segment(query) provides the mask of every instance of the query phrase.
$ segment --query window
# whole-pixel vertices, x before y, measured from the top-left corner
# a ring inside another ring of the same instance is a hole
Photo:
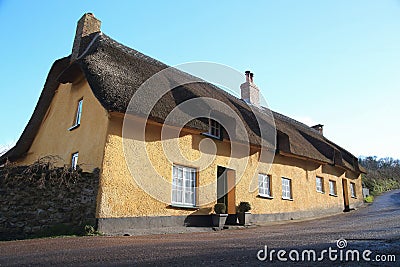
[[[221,138],[221,125],[216,121],[212,119],[209,119],[209,135],[210,135],[217,138]]]
[[[329,191],[330,195],[336,196],[336,182],[332,180],[329,180]]]
[[[291,180],[286,178],[282,178],[282,197],[283,199],[287,199],[291,200],[292,199],[291,184]]]
[[[265,197],[272,197],[271,192],[271,177],[268,175],[262,174],[258,174],[258,181],[259,195]]]
[[[322,193],[324,193],[323,178],[319,177],[316,177],[316,191]]]
[[[355,183],[350,183],[350,185],[351,197],[356,198],[356,196]]]
[[[77,152],[72,154],[71,167],[73,170],[76,170],[78,163],[78,155],[79,153]]]
[[[80,125],[81,120],[82,112],[83,99],[80,99],[78,102],[76,114],[73,126],[68,129],[71,130],[72,130],[76,128]]]
[[[175,165],[173,167],[172,190],[172,205],[181,206],[192,207],[196,207],[196,169],[194,168],[187,167]]]

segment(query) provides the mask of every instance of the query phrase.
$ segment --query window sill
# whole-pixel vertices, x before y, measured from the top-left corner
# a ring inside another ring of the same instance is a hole
[[[71,131],[79,127],[80,125],[81,124],[76,124],[74,125],[67,130]]]
[[[200,208],[197,206],[192,206],[180,204],[170,204],[169,207],[174,208],[184,209],[191,210],[197,210]]]
[[[286,198],[282,197],[282,200],[294,201],[293,200],[292,198]]]
[[[207,137],[221,141],[222,139],[222,138],[211,134],[207,132],[205,132],[201,134]]]
[[[265,195],[258,194],[257,197],[265,199],[273,199],[273,196]]]
[[[330,193],[329,195],[335,197],[339,197],[335,194],[332,194]]]

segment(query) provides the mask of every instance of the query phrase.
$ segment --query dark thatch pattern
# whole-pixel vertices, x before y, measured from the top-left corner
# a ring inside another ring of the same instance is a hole
[[[50,72],[40,99],[35,111],[26,129],[15,147],[5,155],[0,158],[0,164],[7,157],[11,160],[16,159],[28,150],[31,143],[50,102],[59,81],[64,83],[73,81],[77,73],[83,72],[95,96],[106,110],[123,113],[127,112],[128,105],[132,97],[143,82],[168,66],[133,49],[127,47],[100,33],[84,55],[68,66],[68,58],[61,59],[56,62]],[[364,171],[359,165],[356,157],[327,139],[316,131],[308,126],[276,112],[272,112],[275,121],[277,132],[276,138],[277,146],[277,153],[282,152],[334,165],[357,172]],[[254,111],[242,100],[235,97],[215,86],[207,83],[192,83],[183,86],[179,86],[165,94],[152,109],[149,118],[162,123],[175,107],[189,99],[200,97],[209,97],[223,102],[236,112],[244,123],[251,143],[258,146],[261,144],[261,132],[253,112],[264,122],[268,131],[273,129],[269,123],[268,110],[258,108]],[[204,120],[199,119],[188,122],[187,127],[198,129],[203,131],[207,130],[207,125]],[[165,85],[171,85],[179,83],[169,77],[165,77],[159,81]],[[129,112],[140,114],[140,110],[129,110]],[[65,70],[59,77],[58,82],[56,78],[63,68]],[[25,133],[28,129],[31,134],[28,137]],[[182,76],[190,74],[178,72]],[[205,102],[204,109],[209,108]]]

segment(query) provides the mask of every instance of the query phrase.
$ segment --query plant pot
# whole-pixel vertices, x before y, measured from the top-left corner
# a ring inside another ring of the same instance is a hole
[[[214,227],[223,228],[225,224],[226,220],[228,216],[228,214],[212,214],[212,222]]]
[[[238,212],[237,217],[238,217],[239,225],[250,225],[251,216],[251,212]]]

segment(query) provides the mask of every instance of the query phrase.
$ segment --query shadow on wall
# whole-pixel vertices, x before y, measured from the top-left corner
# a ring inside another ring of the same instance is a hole
[[[190,227],[208,227],[212,226],[212,220],[211,216],[212,208],[210,207],[208,208],[201,208],[197,210],[191,214],[186,217],[184,221],[184,225]]]

